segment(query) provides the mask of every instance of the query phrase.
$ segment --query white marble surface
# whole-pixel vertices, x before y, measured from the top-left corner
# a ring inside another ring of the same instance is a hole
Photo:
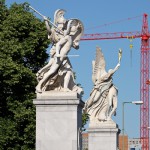
[[[60,91],[64,91],[68,92],[71,91],[75,91],[80,94],[83,92],[83,89],[76,84],[75,82],[73,69],[70,61],[68,57],[68,54],[73,46],[74,49],[79,49],[79,43],[80,39],[83,34],[84,30],[84,27],[82,23],[79,19],[65,19],[64,15],[66,11],[62,9],[59,9],[55,11],[54,16],[54,23],[50,22],[50,20],[45,16],[43,16],[47,30],[48,36],[52,44],[52,48],[50,50],[50,54],[51,56],[47,65],[46,65],[38,71],[36,75],[37,77],[38,84],[36,87],[36,91],[37,93],[41,93],[44,91],[54,91],[52,90]]]
[[[69,93],[70,92],[43,92],[41,95],[37,93],[37,99],[34,99],[33,102],[35,104],[36,108],[36,150],[78,150],[78,144],[80,140],[78,140],[78,130],[81,125],[82,121],[81,123],[82,110],[84,103],[79,99],[77,94],[73,92]]]
[[[112,128],[110,124],[107,124],[105,127],[104,125],[102,126],[92,127],[88,129],[89,139],[88,139],[89,141],[88,150],[117,150],[118,136],[117,137],[119,130],[116,125],[116,128],[113,123]]]
[[[109,129],[113,128],[116,128],[117,126],[117,124],[112,120],[105,121],[101,121],[101,122],[95,119],[96,120],[92,120],[89,124],[89,128],[102,128],[100,129],[105,128],[111,128]]]
[[[70,99],[68,100],[72,99],[76,99],[80,98],[80,95],[76,92],[68,92],[54,91],[44,91],[41,93],[37,93],[36,98],[38,99],[36,100],[41,99],[45,100],[48,99],[53,99],[54,97],[55,101],[57,99]]]

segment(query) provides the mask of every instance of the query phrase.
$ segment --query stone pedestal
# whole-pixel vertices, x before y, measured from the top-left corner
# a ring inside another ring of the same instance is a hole
[[[81,128],[82,120],[82,109],[84,105],[84,102],[80,100],[80,98],[78,94],[74,92],[44,92],[41,94],[37,94],[37,99],[34,99],[33,102],[35,104],[36,108],[36,150],[80,150],[81,148],[81,141],[79,131],[80,126]]]
[[[105,123],[104,122],[102,123],[97,124],[93,125],[90,125],[88,131],[88,138],[89,136],[88,143],[88,150],[118,150],[118,136],[119,130],[116,124],[112,121]]]

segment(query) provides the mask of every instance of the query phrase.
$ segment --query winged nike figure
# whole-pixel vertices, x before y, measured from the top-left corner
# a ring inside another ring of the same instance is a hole
[[[93,72],[92,75],[92,80],[94,84],[94,86],[89,98],[86,102],[85,105],[84,109],[85,113],[88,113],[90,117],[90,123],[95,123],[95,122],[112,120],[111,117],[114,113],[114,115],[116,114],[117,104],[117,99],[118,91],[116,87],[114,86],[112,77],[114,73],[118,70],[120,66],[120,62],[118,63],[114,69],[109,69],[107,73],[105,69],[106,65],[105,61],[104,56],[101,49],[98,46],[96,49],[96,57],[94,61],[92,61]]]

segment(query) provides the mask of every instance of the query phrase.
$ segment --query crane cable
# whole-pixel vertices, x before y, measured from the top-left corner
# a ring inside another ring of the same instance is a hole
[[[96,26],[87,28],[84,30],[90,30],[98,28],[105,27],[109,25],[120,23],[122,22],[131,20],[141,17],[143,15],[138,15],[140,16],[130,17],[132,18],[127,18],[120,20],[108,23]]]

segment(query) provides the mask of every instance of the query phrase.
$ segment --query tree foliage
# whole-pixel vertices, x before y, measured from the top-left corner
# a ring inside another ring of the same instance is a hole
[[[0,150],[30,150],[35,149],[35,109],[32,103],[33,99],[35,96],[35,87],[37,83],[36,81],[35,74],[44,64],[48,57],[48,55],[46,52],[49,42],[47,39],[47,35],[44,23],[38,19],[31,13],[26,9],[25,4],[18,4],[14,3],[9,9],[2,3],[0,3],[0,80],[0,90],[1,88],[0,97]]]
[[[85,126],[89,120],[89,114],[84,112],[82,114],[82,131],[85,131],[86,130]]]

